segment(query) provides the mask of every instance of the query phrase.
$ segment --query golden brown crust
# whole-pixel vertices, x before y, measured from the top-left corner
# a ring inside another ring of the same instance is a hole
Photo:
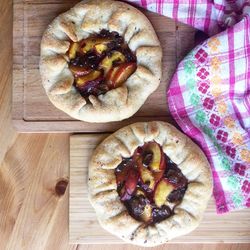
[[[104,140],[95,150],[89,165],[89,199],[96,212],[99,222],[106,230],[128,242],[138,245],[147,246],[155,246],[166,242],[178,236],[188,233],[196,228],[199,224],[201,220],[212,192],[212,179],[209,164],[201,149],[187,137],[170,124],[162,122],[149,122],[147,123],[136,123],[119,130]],[[142,222],[137,221],[130,216],[122,203],[116,190],[117,186],[114,170],[122,160],[122,157],[130,157],[138,146],[142,146],[144,143],[153,140],[162,146],[164,152],[172,161],[176,163],[189,182],[188,188],[181,203],[175,209],[175,215],[161,222],[154,225],[145,227]]]
[[[144,103],[150,94],[155,91],[160,82],[162,71],[162,52],[160,43],[151,24],[145,16],[137,9],[127,4],[118,1],[104,0],[93,0],[89,1],[82,1],[68,11],[58,16],[48,27],[43,36],[41,44],[41,50],[40,69],[43,85],[49,98],[54,105],[76,119],[91,122],[106,122],[123,120],[133,115]],[[110,91],[103,95],[96,97],[90,97],[90,103],[83,101],[84,105],[77,105],[82,98],[73,85],[73,76],[71,72],[68,68],[68,58],[66,55],[70,45],[69,38],[75,42],[88,37],[89,35],[100,31],[102,29],[107,29],[111,31],[116,31],[123,36],[130,48],[137,55],[138,67],[134,74],[126,81],[122,87]]]

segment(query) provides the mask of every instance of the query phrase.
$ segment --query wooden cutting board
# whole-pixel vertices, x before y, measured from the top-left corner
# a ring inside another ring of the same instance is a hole
[[[162,81],[159,87],[148,99],[141,109],[131,118],[121,122],[116,122],[104,124],[92,124],[75,120],[53,106],[48,99],[42,86],[39,71],[39,65],[40,43],[42,35],[48,24],[59,14],[67,10],[79,1],[71,0],[14,0],[13,51],[13,95],[12,102],[13,122],[15,126],[19,131],[30,132],[53,132],[58,131],[67,132],[102,132],[113,131],[125,125],[136,121],[159,120],[164,120],[172,122],[169,113],[166,101],[166,89],[178,63],[194,45],[194,39],[195,29],[162,16],[143,10],[142,10],[151,21],[157,33],[163,48],[163,76]]]
[[[89,134],[87,135],[73,135],[70,139],[70,174],[69,227],[69,239],[70,243],[80,244],[117,243],[122,243],[122,241],[101,228],[96,219],[95,213],[88,200],[87,195],[87,181],[88,163],[91,155],[94,149],[108,134]],[[217,215],[215,209],[213,198],[211,198],[202,222],[196,230],[189,234],[178,238],[170,242],[178,242],[182,243],[186,242],[199,243],[218,243],[222,242],[229,243],[250,243],[250,209],[232,212],[224,215]]]

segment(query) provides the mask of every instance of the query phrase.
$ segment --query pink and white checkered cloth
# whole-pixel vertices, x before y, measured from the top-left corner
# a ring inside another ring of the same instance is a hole
[[[210,38],[201,43],[186,56],[178,66],[168,89],[167,96],[171,114],[185,133],[195,141],[204,151],[210,162],[214,181],[214,196],[218,213],[223,213],[234,210],[250,207],[250,0],[167,0],[143,0],[139,1],[129,0],[142,7],[190,25],[208,34]]]

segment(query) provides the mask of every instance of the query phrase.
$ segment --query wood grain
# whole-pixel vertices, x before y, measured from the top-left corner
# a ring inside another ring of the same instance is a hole
[[[159,87],[148,99],[134,117],[125,121],[109,124],[91,124],[77,121],[67,115],[53,106],[47,97],[41,83],[39,71],[39,67],[40,41],[43,33],[49,23],[60,13],[64,12],[74,5],[75,1],[55,1],[50,1],[46,4],[42,1],[18,1],[14,2],[14,8],[15,12],[14,25],[15,30],[13,39],[14,45],[14,59],[13,100],[13,119],[15,127],[20,131],[24,131],[28,132],[35,131],[41,132],[42,131],[71,131],[94,132],[98,131],[103,132],[112,131],[134,121],[141,121],[151,119],[170,120],[169,115],[168,106],[166,102],[166,90],[178,62],[194,45],[194,29],[183,24],[180,24],[168,18],[143,10],[154,26],[163,48],[163,69],[164,67],[162,81]]]
[[[25,191],[25,196],[22,202],[22,207],[20,211],[7,246],[7,249],[15,249],[17,241],[22,249],[47,249],[47,245],[52,245],[57,246],[57,249],[62,249],[67,241],[67,220],[61,220],[67,216],[67,207],[66,205],[68,197],[67,187],[68,183],[68,135],[59,136],[57,135],[41,135],[38,142],[38,138],[34,136],[33,146],[30,142],[27,146],[39,154],[30,155],[35,158],[29,162],[36,161],[35,168],[28,172],[30,173],[29,179],[31,180]],[[59,190],[57,187],[58,183],[62,183]],[[56,222],[57,226],[57,230],[53,230]],[[50,236],[54,234],[58,234],[55,238]],[[11,159],[7,164],[12,165]],[[58,223],[61,219],[60,227]],[[55,239],[57,239],[57,244],[55,244]],[[41,237],[43,240],[38,242]],[[29,150],[26,149],[27,154]],[[27,225],[34,225],[33,227]]]
[[[0,234],[0,238],[5,237],[1,241],[1,249],[75,249],[77,246],[69,246],[67,237],[68,233],[68,191],[67,187],[68,181],[68,135],[47,135],[43,134],[37,135],[23,135],[18,136],[15,142],[6,155],[4,160],[1,165],[0,172],[1,189],[0,193],[1,203],[1,209],[0,230],[4,235]],[[58,190],[57,185],[63,181],[63,182]]]
[[[119,249],[120,250],[140,250],[144,249],[163,250],[249,250],[249,245],[247,244],[233,244],[235,245],[229,244],[205,244],[207,245],[201,244],[184,244],[180,243],[182,244],[167,244],[154,248],[145,248],[127,245],[125,244],[122,246],[116,247],[115,250]],[[81,245],[76,249],[79,250],[94,250],[98,249],[103,250],[110,250],[110,248],[114,249],[114,247],[110,245],[100,245],[99,247],[91,245]]]
[[[89,134],[87,135],[73,135],[70,139],[70,193],[69,216],[69,237],[70,243],[87,244],[98,242],[107,243],[122,243],[122,241],[101,228],[96,219],[95,212],[88,201],[87,194],[87,177],[88,163],[93,150],[107,135],[101,134],[99,135]],[[216,243],[222,242],[229,243],[233,243],[237,242],[246,243],[250,243],[250,210],[248,209],[240,211],[236,211],[229,214],[217,216],[213,199],[211,199],[204,215],[203,221],[197,229],[191,233],[173,240],[170,242],[187,243],[207,243],[205,242]]]
[[[12,67],[12,49],[10,45],[12,41],[12,1],[1,1],[0,8],[0,23],[2,24],[0,30],[0,58],[1,56],[0,65],[0,100],[0,131],[6,131],[0,134],[0,162],[2,161],[5,154],[8,149],[12,144],[16,138],[16,134],[12,126],[11,117],[11,97]]]

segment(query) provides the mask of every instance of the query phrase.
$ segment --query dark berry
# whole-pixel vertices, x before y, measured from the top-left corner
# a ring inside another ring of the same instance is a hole
[[[122,50],[123,55],[124,54],[127,61],[130,62],[136,62],[136,57],[135,56],[128,47],[123,49]]]
[[[181,201],[183,198],[186,190],[185,186],[184,188],[179,188],[181,189],[174,190],[170,193],[168,197],[168,201],[173,202],[171,203],[176,203]]]
[[[110,33],[112,34],[111,35],[115,38],[119,38],[119,33],[115,31],[114,31]]]
[[[138,196],[135,196],[130,199],[127,203],[127,205],[131,214],[135,217],[139,217],[142,214],[147,203],[147,199],[142,195]]]
[[[162,207],[158,208],[157,207],[152,210],[153,222],[156,223],[161,221],[171,216],[171,210],[168,206],[164,205]]]
[[[110,32],[108,30],[102,29],[100,32],[99,36],[102,37],[106,37],[110,36]]]

